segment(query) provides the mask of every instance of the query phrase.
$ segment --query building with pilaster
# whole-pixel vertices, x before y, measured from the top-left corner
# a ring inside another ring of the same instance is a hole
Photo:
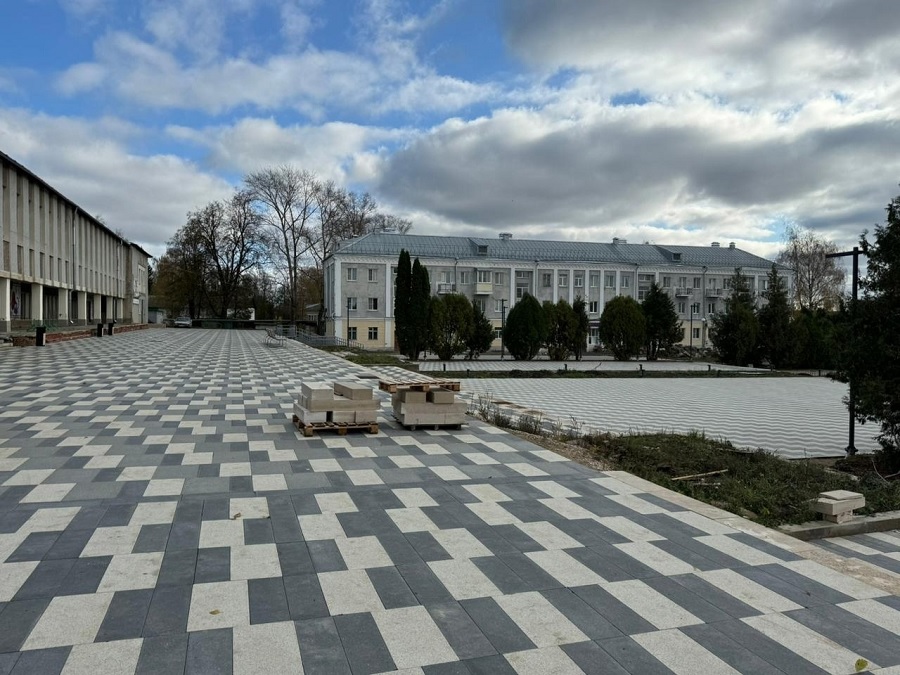
[[[0,333],[27,329],[39,322],[46,323],[85,325],[102,322],[147,323],[148,262],[151,256],[139,246],[123,238],[15,160],[0,152],[0,301]]]
[[[706,247],[633,244],[618,238],[609,243],[521,240],[504,233],[497,239],[426,236],[377,232],[342,243],[325,263],[327,333],[336,336],[355,340],[374,349],[394,348],[393,291],[399,252],[404,248],[428,268],[433,294],[460,293],[479,305],[498,331],[494,347],[499,347],[499,332],[509,308],[527,292],[542,302],[564,299],[571,303],[579,296],[586,300],[590,324],[588,347],[599,345],[599,320],[606,302],[622,294],[642,301],[654,281],[670,294],[685,327],[683,344],[701,347],[708,345],[708,316],[723,311],[735,270],[739,267],[759,300],[773,262],[737,248],[732,243],[722,247],[717,241]],[[790,271],[779,266],[779,272],[790,283]]]

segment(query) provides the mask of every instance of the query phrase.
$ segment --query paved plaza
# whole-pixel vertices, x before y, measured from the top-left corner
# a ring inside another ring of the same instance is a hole
[[[513,370],[526,371],[551,370],[567,370],[583,372],[597,371],[602,372],[634,372],[642,370],[653,372],[665,371],[670,372],[704,372],[712,370],[754,372],[760,372],[760,369],[697,361],[617,361],[607,358],[590,358],[580,361],[571,360],[562,362],[537,359],[529,361],[516,361],[510,358],[499,360],[492,355],[491,359],[483,357],[476,360],[455,360],[451,361],[423,360],[418,362],[420,371],[432,373],[438,371],[504,372]]]
[[[0,350],[0,674],[213,673],[606,673],[900,673],[900,575],[862,561],[848,565],[835,551],[788,537],[620,472],[598,473],[474,419],[459,431],[405,431],[389,419],[390,399],[382,393],[381,433],[303,438],[289,422],[294,398],[303,380],[358,379],[376,386],[374,372],[296,343],[268,348],[259,332],[153,330],[33,348]]]
[[[462,379],[462,387],[473,403],[479,400],[504,401],[516,406],[543,412],[548,420],[558,420],[565,429],[576,424],[582,428],[615,433],[701,431],[711,437],[727,439],[739,447],[763,448],[788,458],[844,456],[848,438],[848,411],[842,400],[847,393],[847,386],[824,377],[746,378],[654,378],[556,379]],[[878,446],[875,437],[879,426],[856,424],[856,448],[862,452],[873,452]]]

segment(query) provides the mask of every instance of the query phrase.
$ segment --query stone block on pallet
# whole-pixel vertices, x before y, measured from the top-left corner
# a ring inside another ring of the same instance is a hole
[[[422,391],[416,391],[405,389],[400,389],[394,396],[395,398],[404,403],[426,403],[426,392]]]
[[[455,401],[455,392],[445,389],[432,389],[427,392],[427,401],[434,404],[441,405],[453,404]]]
[[[330,400],[309,400],[301,397],[301,404],[314,412],[335,411],[361,411],[376,410],[380,408],[380,404],[378,400],[374,399],[368,400],[356,400],[348,399],[340,396],[336,396]]]
[[[294,414],[303,424],[322,423],[327,421],[327,412],[313,412],[295,402],[294,407]]]
[[[370,400],[373,398],[372,393],[372,388],[364,384],[356,382],[335,382],[333,388],[334,394],[353,400]]]
[[[401,415],[422,415],[449,414],[464,415],[468,406],[463,402],[458,402],[444,405],[429,403],[414,404],[406,403],[401,403],[394,406],[394,412]]]
[[[360,424],[374,423],[377,422],[377,417],[378,413],[374,409],[369,411],[359,411],[355,412],[355,423]]]
[[[309,401],[333,400],[334,396],[334,390],[333,385],[323,382],[305,382],[301,384],[301,395]]]
[[[352,424],[356,422],[356,411],[346,411],[336,410],[328,413],[329,418],[328,421],[335,423],[345,423]]]
[[[398,416],[398,419],[402,425],[406,426],[449,425],[459,425],[465,423],[465,415],[456,413],[447,414],[441,413],[435,413],[427,414],[421,413],[419,414],[409,414]]]

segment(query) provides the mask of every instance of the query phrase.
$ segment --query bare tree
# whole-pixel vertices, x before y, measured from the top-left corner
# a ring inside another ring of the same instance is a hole
[[[293,323],[297,319],[298,289],[298,275],[304,259],[311,247],[309,231],[318,207],[316,196],[319,186],[314,174],[307,171],[301,171],[289,165],[266,169],[248,174],[244,179],[244,183],[258,207],[267,232],[266,241],[273,263],[282,275],[286,285],[286,294],[289,300],[290,319]]]
[[[376,213],[370,220],[367,227],[367,231],[372,232],[396,232],[402,234],[406,234],[412,227],[412,221],[390,214]]]
[[[844,289],[845,272],[834,258],[826,258],[826,254],[837,252],[836,245],[808,230],[791,225],[785,232],[786,247],[778,256],[777,261],[791,269],[794,277],[793,298],[797,305],[802,309],[832,308],[836,307]]]
[[[198,211],[188,214],[187,228],[194,231],[202,246],[206,265],[208,266],[214,294],[210,301],[217,316],[226,317],[229,309],[237,309],[233,304],[245,274],[255,267],[259,260],[261,247],[259,221],[259,215],[254,211],[251,195],[246,191],[237,191],[228,202],[211,202]]]

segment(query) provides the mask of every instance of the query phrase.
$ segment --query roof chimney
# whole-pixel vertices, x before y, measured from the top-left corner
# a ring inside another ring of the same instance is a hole
[[[614,237],[612,241],[613,244],[627,244],[627,240],[625,239],[621,239],[617,237]]]
[[[720,247],[720,242],[715,241],[711,243],[711,247],[717,248]]]
[[[512,233],[506,232],[500,232],[499,235],[500,240],[507,241],[508,241],[513,238],[512,237]]]
[[[730,242],[729,245],[729,249],[735,249],[735,242]]]

